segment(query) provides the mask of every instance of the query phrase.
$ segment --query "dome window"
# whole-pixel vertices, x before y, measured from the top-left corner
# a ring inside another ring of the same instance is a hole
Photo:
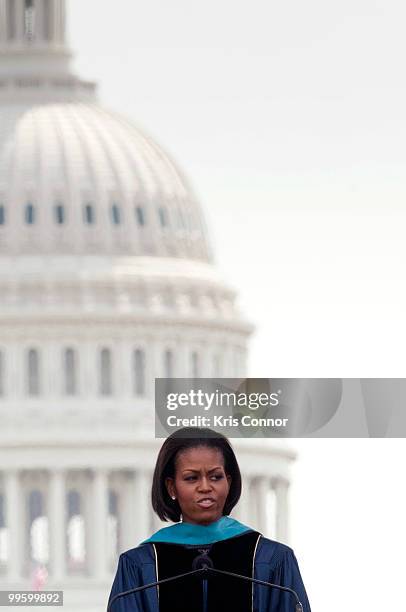
[[[134,351],[133,358],[134,380],[134,391],[135,395],[141,396],[145,395],[145,378],[146,380],[145,352],[139,348]]]
[[[91,225],[95,223],[95,215],[94,208],[92,204],[86,204],[84,207],[84,220],[87,225]]]
[[[111,560],[115,560],[119,553],[119,541],[120,519],[119,507],[120,503],[119,494],[112,489],[108,489],[108,521],[107,525],[108,537],[108,542],[109,556]]]
[[[164,377],[167,378],[173,378],[174,376],[174,356],[173,351],[169,350],[165,350],[164,357]]]
[[[99,391],[101,395],[106,396],[112,395],[112,363],[111,350],[107,348],[103,348],[100,352],[99,383]]]
[[[38,396],[40,393],[40,363],[38,350],[34,349],[29,349],[27,355],[27,387],[28,395],[33,396]]]
[[[83,568],[85,561],[86,554],[85,523],[83,511],[83,501],[81,493],[75,489],[70,489],[67,493],[66,499],[67,501],[67,557],[68,566],[77,570]]]
[[[0,492],[0,533],[6,527],[5,506],[5,495]],[[7,548],[5,545],[4,539],[0,544],[0,561],[3,565],[3,563],[7,562]]]
[[[6,221],[5,209],[4,205],[0,205],[0,225],[5,225]]]
[[[0,351],[0,397],[4,396],[5,392],[4,385],[5,380],[4,363],[5,362],[4,357],[3,351]]]
[[[28,501],[28,518],[29,548],[29,559],[35,563],[44,564],[48,562],[49,558],[49,530],[48,519],[45,513],[45,495],[40,489],[34,489],[29,492]]]
[[[146,222],[144,209],[142,207],[138,206],[135,209],[136,219],[139,226],[145,226]]]
[[[54,215],[55,223],[59,225],[61,225],[65,223],[65,209],[63,205],[61,204],[56,204],[54,208]]]
[[[35,208],[33,204],[29,203],[27,203],[25,209],[25,223],[28,225],[33,225],[35,222]]]
[[[178,225],[181,230],[186,230],[187,228],[187,227],[183,212],[180,208],[178,211]]]
[[[111,207],[111,219],[113,224],[116,225],[120,225],[121,223],[121,213],[120,209],[117,204],[113,204]]]
[[[167,212],[165,208],[161,207],[158,210],[158,212],[160,224],[162,228],[166,228],[168,225],[168,221]]]
[[[72,396],[77,394],[78,387],[77,374],[77,354],[75,350],[71,348],[64,349],[63,360],[64,382],[64,394]]]

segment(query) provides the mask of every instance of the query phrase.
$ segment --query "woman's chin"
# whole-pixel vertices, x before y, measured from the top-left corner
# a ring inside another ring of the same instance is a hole
[[[209,510],[205,512],[200,512],[198,516],[196,516],[196,522],[199,524],[206,525],[216,521],[220,518],[222,517],[217,514],[219,513],[212,510],[210,512]]]

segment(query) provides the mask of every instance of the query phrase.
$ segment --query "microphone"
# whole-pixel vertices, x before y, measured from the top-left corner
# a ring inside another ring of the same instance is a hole
[[[188,576],[201,574],[207,570],[203,569],[197,569],[182,574],[167,578],[163,579],[144,585],[127,590],[116,594],[111,600],[108,604],[107,608],[107,612],[111,612],[112,606],[119,598],[139,592],[155,586],[170,582],[175,581]]]
[[[192,565],[192,570],[204,569],[202,570],[212,569],[214,566],[212,559],[208,555],[210,549],[199,549],[200,554],[196,556],[193,560]]]
[[[252,583],[278,589],[291,594],[296,598],[295,612],[303,612],[303,606],[299,599],[298,594],[291,588],[242,575],[227,571],[215,569],[212,559],[208,556],[209,549],[199,549],[200,554],[196,556],[192,563],[192,571],[191,571],[144,585],[116,594],[109,603],[107,608],[107,612],[111,612],[112,606],[119,598],[142,591],[155,586],[174,581],[193,575],[201,575],[206,579],[207,574],[212,574],[225,575],[239,579],[243,579]],[[207,602],[205,595],[204,591],[204,599]]]
[[[299,599],[298,594],[291,588],[261,580],[238,574],[224,570],[220,570],[216,569],[213,566],[207,570],[211,573],[216,574],[225,575],[248,581],[252,583],[257,584],[263,585],[272,588],[276,588],[291,594],[295,597],[296,601],[295,612],[303,612],[303,606]]]

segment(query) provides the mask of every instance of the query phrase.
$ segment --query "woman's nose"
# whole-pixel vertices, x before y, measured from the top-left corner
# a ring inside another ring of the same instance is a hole
[[[205,477],[204,477],[200,480],[199,485],[199,489],[203,491],[206,491],[211,489],[211,483],[209,479]]]

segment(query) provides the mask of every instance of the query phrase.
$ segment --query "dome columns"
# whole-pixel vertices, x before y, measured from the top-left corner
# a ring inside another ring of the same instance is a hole
[[[87,525],[89,529],[89,550],[88,567],[91,568],[96,579],[103,581],[109,576],[109,568],[107,567],[108,557],[108,544],[107,539],[109,504],[108,481],[108,474],[106,470],[100,469],[96,469],[92,475],[91,493],[88,506]]]
[[[4,476],[5,504],[5,516],[8,527],[9,535],[8,540],[12,547],[12,553],[9,558],[9,562],[7,566],[7,578],[9,582],[18,582],[21,576],[23,559],[23,541],[21,525],[23,524],[23,497],[21,496],[19,474],[18,470],[8,469]]]
[[[277,539],[285,543],[289,541],[289,534],[288,530],[289,520],[289,495],[288,497],[290,483],[287,478],[280,477],[272,478],[272,487],[275,492],[276,498],[276,529]]]

